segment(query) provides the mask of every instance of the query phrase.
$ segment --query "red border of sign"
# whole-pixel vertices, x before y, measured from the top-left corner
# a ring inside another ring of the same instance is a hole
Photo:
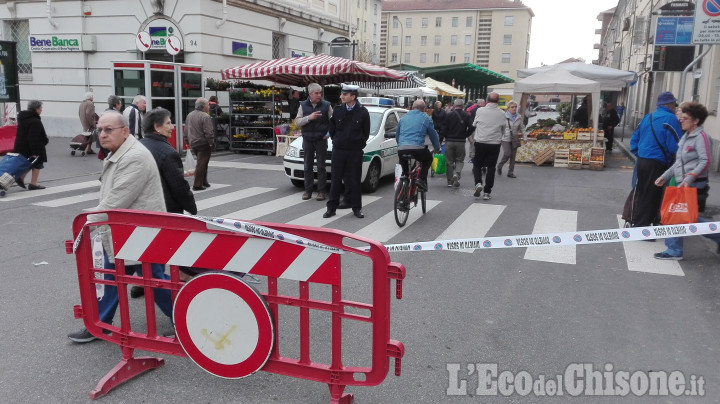
[[[264,299],[257,291],[234,274],[217,272],[200,275],[190,281],[179,291],[174,305],[173,314],[176,330],[176,336],[186,354],[199,366],[206,371],[216,376],[231,379],[238,379],[251,375],[261,369],[268,360],[274,345],[275,332],[269,309]],[[226,290],[236,295],[249,305],[256,319],[259,331],[258,345],[253,353],[245,361],[227,366],[213,361],[203,354],[193,343],[188,331],[186,319],[188,308],[193,299],[200,293],[213,288]]]

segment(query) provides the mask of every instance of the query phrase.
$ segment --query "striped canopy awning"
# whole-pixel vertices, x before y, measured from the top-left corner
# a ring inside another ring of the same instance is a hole
[[[304,87],[311,83],[317,83],[322,85],[343,83],[359,81],[369,82],[408,81],[408,76],[402,72],[367,63],[321,54],[320,55],[269,60],[222,70],[222,79],[265,80],[277,83]]]

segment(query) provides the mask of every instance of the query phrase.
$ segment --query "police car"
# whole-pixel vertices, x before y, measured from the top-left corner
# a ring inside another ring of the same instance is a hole
[[[370,135],[364,150],[361,180],[363,192],[372,193],[377,189],[381,178],[388,175],[394,175],[394,166],[398,162],[397,151],[397,143],[395,137],[398,120],[408,111],[404,109],[392,107],[393,101],[387,98],[371,97],[359,97],[358,101],[367,108],[370,116]],[[283,160],[285,173],[290,179],[291,183],[297,187],[304,187],[304,152],[302,148],[302,136],[290,143]],[[329,138],[326,165],[328,183],[332,175],[331,170],[332,142]],[[316,161],[313,167],[315,180],[317,181],[317,166]]]

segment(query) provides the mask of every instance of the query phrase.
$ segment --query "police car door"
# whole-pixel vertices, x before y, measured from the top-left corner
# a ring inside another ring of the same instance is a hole
[[[396,135],[397,125],[399,118],[395,111],[388,111],[385,118],[384,127],[384,138],[381,150],[381,154],[383,159],[383,166],[381,176],[385,176],[394,171],[395,164],[398,163],[397,156],[397,146]]]

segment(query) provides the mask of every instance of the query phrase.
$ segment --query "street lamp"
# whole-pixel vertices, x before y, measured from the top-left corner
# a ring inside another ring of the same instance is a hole
[[[402,51],[403,51],[404,31],[401,22],[397,16],[393,16],[393,21],[397,21],[398,24],[401,30],[401,35],[399,40],[400,46],[400,57],[399,55],[400,66],[399,70],[402,70],[402,61],[403,56]]]

